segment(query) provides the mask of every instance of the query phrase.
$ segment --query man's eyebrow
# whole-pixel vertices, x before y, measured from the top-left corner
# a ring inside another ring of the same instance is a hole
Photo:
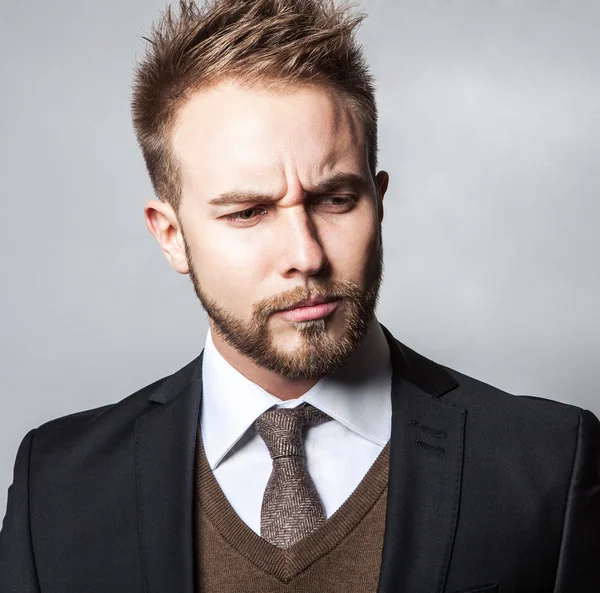
[[[369,185],[363,176],[355,173],[349,173],[339,172],[323,180],[312,187],[304,189],[306,193],[309,197],[319,195],[339,189],[346,188],[357,192],[366,190]],[[232,190],[224,192],[218,196],[209,200],[207,203],[212,206],[224,206],[245,204],[258,202],[269,203],[275,202],[277,199],[272,196],[249,190],[247,191]]]

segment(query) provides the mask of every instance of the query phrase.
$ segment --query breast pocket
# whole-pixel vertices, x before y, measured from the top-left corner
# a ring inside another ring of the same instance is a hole
[[[482,586],[475,588],[470,588],[466,590],[456,591],[452,593],[498,593],[499,587],[497,583],[491,584]]]

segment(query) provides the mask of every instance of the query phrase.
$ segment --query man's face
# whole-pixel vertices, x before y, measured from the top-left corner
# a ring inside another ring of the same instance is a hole
[[[216,336],[261,367],[291,378],[315,378],[336,371],[360,345],[374,316],[382,276],[381,201],[387,185],[387,173],[377,175],[378,189],[369,171],[365,138],[361,125],[346,101],[325,88],[304,86],[276,92],[241,89],[228,82],[198,93],[181,109],[173,135],[173,147],[180,166],[182,198],[178,216],[190,276]],[[327,300],[326,304],[283,311],[307,299]]]

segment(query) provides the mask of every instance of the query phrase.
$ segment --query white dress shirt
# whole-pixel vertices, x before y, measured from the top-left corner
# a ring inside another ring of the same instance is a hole
[[[234,369],[219,353],[213,343],[210,328],[207,335],[203,360],[203,395],[201,405],[201,432],[208,462],[219,485],[234,510],[245,523],[259,535],[261,507],[264,493],[272,468],[272,462],[267,446],[251,425],[261,414],[273,406],[289,408],[308,402],[334,419],[321,424],[307,427],[305,434],[305,448],[307,469],[322,500],[327,519],[338,509],[355,489],[384,447],[391,435],[391,368],[389,346],[378,322],[374,320],[362,345],[339,371],[325,377],[299,398],[283,401],[267,392]]]

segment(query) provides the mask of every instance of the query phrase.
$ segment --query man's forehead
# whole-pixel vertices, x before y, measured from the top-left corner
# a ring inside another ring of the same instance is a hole
[[[308,189],[330,181],[336,175],[339,183],[341,174],[346,174],[346,185],[355,185],[368,166],[368,157],[362,131],[352,115],[344,113],[326,97],[318,95],[318,91],[305,90],[305,97],[292,97],[225,88],[220,96],[221,89],[210,89],[197,96],[182,109],[173,138],[173,148],[180,167],[183,189],[206,197],[207,201],[227,192],[247,192],[251,190],[273,195],[281,193],[285,184],[298,182]],[[242,93],[236,99],[226,95],[236,92]],[[249,100],[239,100],[245,94]],[[306,104],[306,97],[312,104]]]
[[[256,141],[266,140],[279,141],[283,145],[305,135],[335,136],[335,144],[339,147],[346,141],[360,142],[363,138],[363,128],[355,110],[349,101],[336,92],[321,85],[303,85],[277,90],[262,90],[258,88],[242,88],[230,83],[222,83],[193,93],[179,109],[172,131],[173,145],[194,144],[205,146],[222,140],[229,141],[246,138]]]

